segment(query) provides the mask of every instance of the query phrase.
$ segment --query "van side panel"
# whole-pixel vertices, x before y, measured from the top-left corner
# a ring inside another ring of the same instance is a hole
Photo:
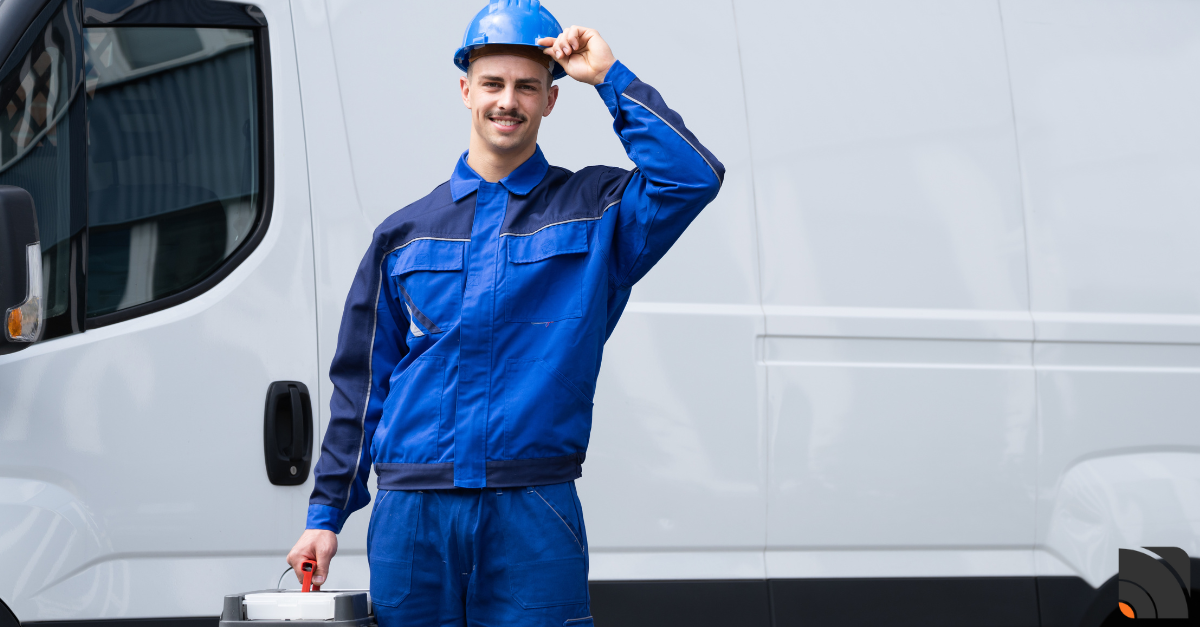
[[[1195,420],[1200,397],[1200,233],[1200,118],[1200,6],[1184,2],[1104,2],[1097,4],[1020,2],[1001,2],[1010,61],[1028,221],[1032,307],[1037,337],[1035,357],[1041,426],[1037,530],[1040,574],[1080,576],[1095,587],[1117,574],[1117,547],[1176,546],[1200,556],[1200,431]]]
[[[1036,422],[1021,193],[1001,21],[994,1],[761,2],[735,1],[744,64],[763,264],[763,297],[767,330],[762,358],[768,374],[769,490],[766,563],[768,578],[1029,576],[1032,572]]]

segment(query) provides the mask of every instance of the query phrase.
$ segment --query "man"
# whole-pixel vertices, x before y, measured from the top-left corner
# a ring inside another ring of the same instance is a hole
[[[593,395],[604,345],[628,301],[631,286],[657,262],[719,189],[724,170],[655,91],[617,60],[597,31],[573,26],[565,31],[536,0],[493,0],[471,23],[454,62],[466,72],[459,85],[472,121],[470,142],[447,183],[386,219],[377,229],[348,296],[330,376],[336,388],[304,534],[287,558],[292,567],[315,558],[314,583],[324,582],[346,516],[370,502],[366,479],[373,463],[379,484],[368,537],[372,600],[381,627],[464,625],[590,626],[587,539],[575,487],[590,434]],[[552,80],[565,76],[594,85],[613,116],[615,130],[637,170],[593,166],[576,173],[548,165],[536,143],[541,120],[553,111],[559,92]]]

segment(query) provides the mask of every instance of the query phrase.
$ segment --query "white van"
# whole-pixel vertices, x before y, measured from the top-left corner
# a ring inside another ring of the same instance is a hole
[[[1163,1],[907,0],[556,0],[549,8],[564,22],[597,27],[627,66],[657,88],[729,170],[721,194],[639,286],[611,341],[598,387],[594,431],[580,490],[589,526],[594,614],[602,625],[1097,625],[1115,610],[1118,547],[1177,546],[1200,558],[1200,2]],[[40,234],[41,288],[44,317],[39,342],[6,344],[0,357],[0,626],[144,619],[169,627],[215,626],[222,595],[277,586],[287,551],[300,534],[332,388],[327,377],[345,296],[374,226],[446,179],[469,136],[451,57],[481,0],[422,3],[372,0],[0,0],[0,181],[32,195]],[[598,162],[629,167],[604,105],[589,87],[567,80],[540,142],[551,163],[575,169]],[[365,513],[356,514],[343,531],[329,586],[366,587]],[[7,250],[26,250],[11,228]]]

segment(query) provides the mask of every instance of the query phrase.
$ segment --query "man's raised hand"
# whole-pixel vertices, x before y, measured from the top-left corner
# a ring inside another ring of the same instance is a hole
[[[616,60],[609,47],[596,30],[572,25],[556,38],[545,37],[535,42],[541,46],[549,46],[542,51],[563,66],[567,74],[578,81],[594,85],[603,82],[608,70]]]

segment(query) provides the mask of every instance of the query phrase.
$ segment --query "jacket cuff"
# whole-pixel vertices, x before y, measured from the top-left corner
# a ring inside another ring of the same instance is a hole
[[[348,513],[341,509],[326,505],[318,504],[310,504],[308,509],[306,529],[321,529],[339,533],[346,520]]]
[[[600,83],[595,86],[599,94],[615,117],[617,108],[619,110],[618,97],[637,77],[618,59],[609,69],[605,76],[605,81]]]

